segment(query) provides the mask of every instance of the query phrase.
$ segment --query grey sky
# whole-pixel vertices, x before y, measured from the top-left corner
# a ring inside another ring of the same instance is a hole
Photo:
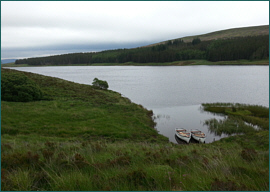
[[[63,1],[40,2],[29,1],[15,2],[1,1],[1,59],[14,58],[20,58],[49,55],[66,53],[96,51],[108,49],[125,48],[129,48],[136,47],[171,39],[193,35],[197,35],[230,28],[264,25],[269,25],[269,1],[241,1],[237,2],[233,1],[198,1],[200,2],[192,1],[156,1],[126,1],[112,2],[106,1],[102,2],[86,1],[79,2]]]

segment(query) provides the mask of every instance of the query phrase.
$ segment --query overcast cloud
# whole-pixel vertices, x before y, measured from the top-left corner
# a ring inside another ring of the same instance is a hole
[[[56,1],[47,2],[41,1],[37,2],[31,1],[13,2],[5,1],[1,1],[1,59],[32,57],[77,52],[82,52],[97,51],[109,49],[137,47],[171,39],[193,35],[197,35],[230,28],[264,25],[269,25],[269,1],[241,1],[237,2],[229,1],[205,2],[175,1],[169,2],[155,1],[128,1],[110,2],[106,1],[102,2],[84,1],[80,2],[76,1],[72,2]]]

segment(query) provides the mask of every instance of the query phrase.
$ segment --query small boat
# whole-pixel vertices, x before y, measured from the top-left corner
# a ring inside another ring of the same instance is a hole
[[[188,143],[189,143],[189,142],[191,138],[191,133],[189,133],[185,130],[187,129],[180,128],[176,128],[175,130],[176,132],[176,136],[182,140],[183,140]]]
[[[201,143],[205,143],[206,135],[206,134],[201,131],[197,129],[193,129],[192,131],[191,129],[191,134],[192,138],[196,140]]]

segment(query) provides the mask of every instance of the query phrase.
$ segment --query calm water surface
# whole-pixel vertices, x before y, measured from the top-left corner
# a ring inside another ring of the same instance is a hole
[[[96,77],[102,80],[106,80],[109,85],[109,89],[119,92],[124,96],[129,98],[134,102],[154,111],[156,117],[157,129],[160,133],[166,136],[173,142],[177,142],[174,132],[175,127],[182,127],[188,129],[192,129],[196,128],[204,131],[207,135],[206,143],[208,143],[226,136],[216,136],[208,131],[207,127],[203,125],[204,120],[211,118],[221,119],[221,116],[215,116],[206,112],[201,112],[200,107],[201,103],[226,102],[252,104],[269,106],[269,66],[170,66],[168,67],[132,66],[69,66],[67,67],[34,67],[16,68],[14,69],[25,71],[56,77],[79,83],[88,84],[92,84],[94,78]]]

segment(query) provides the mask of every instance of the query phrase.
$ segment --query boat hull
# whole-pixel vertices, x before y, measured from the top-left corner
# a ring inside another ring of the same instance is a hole
[[[176,133],[176,135],[179,139],[183,140],[188,143],[190,142],[191,137],[185,137],[180,135]]]
[[[191,130],[191,137],[195,140],[201,143],[205,143],[206,135],[200,131],[198,130]]]
[[[191,138],[191,134],[190,133],[186,133],[186,131],[187,130],[183,131],[185,134],[186,135],[182,135],[177,132],[181,130],[182,129],[175,129],[176,135],[178,138],[186,142],[187,143],[189,143]]]
[[[197,141],[201,143],[205,143],[205,139],[207,138],[203,137],[198,137],[192,134],[192,138]]]

